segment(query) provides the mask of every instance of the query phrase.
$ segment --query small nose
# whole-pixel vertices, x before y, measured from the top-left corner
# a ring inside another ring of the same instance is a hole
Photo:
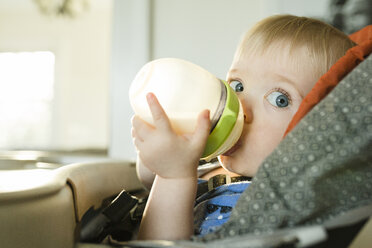
[[[241,105],[244,115],[244,123],[248,124],[252,123],[253,119],[253,103],[250,97],[248,98],[247,96],[239,95],[240,107]]]
[[[249,108],[243,108],[244,114],[244,122],[247,123],[251,123],[253,120],[253,113],[251,109]]]
[[[250,102],[245,99],[240,99],[241,105],[243,109],[244,117],[244,122],[248,124],[252,122],[253,121],[253,117],[252,104],[250,104]]]

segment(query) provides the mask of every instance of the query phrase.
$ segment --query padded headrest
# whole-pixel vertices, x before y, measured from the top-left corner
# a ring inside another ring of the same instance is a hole
[[[350,35],[350,39],[354,41],[357,45],[349,49],[344,56],[339,59],[330,69],[330,70],[321,77],[314,86],[310,92],[306,95],[301,104],[298,110],[290,122],[284,135],[285,136],[289,133],[306,114],[328,94],[338,83],[362,61],[372,52],[372,25],[370,25]]]

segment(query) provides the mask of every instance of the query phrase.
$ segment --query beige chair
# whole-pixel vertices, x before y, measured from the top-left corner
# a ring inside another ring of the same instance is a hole
[[[73,248],[78,241],[79,228],[78,224],[85,212],[92,207],[99,207],[104,199],[114,196],[124,189],[129,191],[143,188],[136,176],[135,164],[128,161],[107,160],[103,162],[80,163],[68,165],[55,169],[44,169],[0,170],[0,248]]]

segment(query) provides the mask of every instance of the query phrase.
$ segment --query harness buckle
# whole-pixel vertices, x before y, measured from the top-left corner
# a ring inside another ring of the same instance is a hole
[[[231,183],[231,179],[230,175],[226,174],[221,174],[210,178],[208,181],[208,191],[209,191],[217,187],[225,184],[229,184]]]

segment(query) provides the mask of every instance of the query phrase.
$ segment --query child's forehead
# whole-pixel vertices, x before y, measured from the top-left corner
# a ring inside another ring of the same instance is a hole
[[[257,50],[247,49],[240,53],[237,53],[234,59],[228,74],[228,78],[244,78],[250,80],[259,80],[261,86],[266,82],[270,84],[273,82],[285,81],[294,84],[301,94],[303,96],[312,86],[318,78],[318,73],[316,73],[316,66],[310,61],[307,47],[298,47],[293,50],[289,44],[281,43],[277,43],[276,45],[270,46],[265,50]]]
[[[289,42],[285,41],[276,41],[265,47],[250,46],[247,44],[242,44],[235,55],[234,59],[233,64],[240,63],[244,62],[253,64],[256,60],[260,60],[264,63],[270,64],[274,63],[292,68],[293,69],[298,70],[311,69],[310,60],[311,56],[306,46],[301,46],[293,47]]]
[[[242,57],[263,56],[269,56],[273,58],[282,59],[287,59],[292,57],[300,51],[303,52],[306,48],[303,46],[295,45],[288,40],[281,40],[273,41],[269,43],[264,45],[255,43],[241,43],[237,51],[237,55]]]

